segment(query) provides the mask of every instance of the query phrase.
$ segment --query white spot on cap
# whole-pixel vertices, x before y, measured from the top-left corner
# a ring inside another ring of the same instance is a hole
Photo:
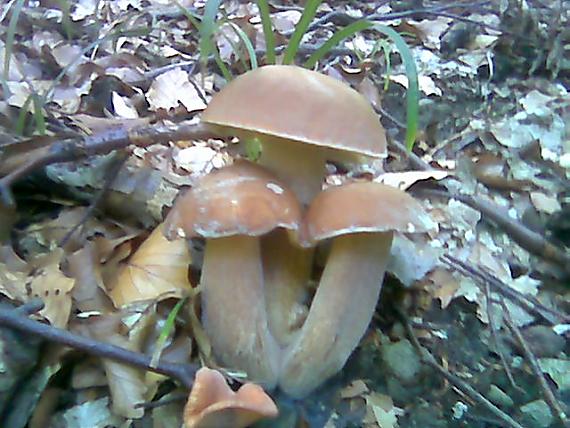
[[[275,183],[269,183],[265,186],[270,190],[274,192],[274,193],[279,195],[283,194],[284,190],[283,188]]]

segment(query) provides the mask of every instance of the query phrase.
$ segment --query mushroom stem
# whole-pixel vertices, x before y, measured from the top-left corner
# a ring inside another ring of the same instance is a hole
[[[301,327],[306,318],[308,311],[308,307],[305,303],[307,299],[307,283],[310,277],[314,250],[301,248],[293,244],[289,239],[287,230],[278,229],[262,238],[262,247],[266,300],[268,317],[270,330],[280,345],[284,347],[290,343],[293,333]]]
[[[308,147],[303,143],[292,141],[285,142],[266,140],[262,143],[262,153],[259,160],[259,164],[265,167],[273,173],[293,191],[302,205],[308,206],[316,194],[320,192],[322,188],[322,183],[324,178],[326,161],[325,149],[317,147]]]
[[[204,326],[211,342],[214,354],[221,364],[246,371],[250,379],[268,388],[273,388],[277,382],[279,362],[279,348],[268,328],[259,238],[240,235],[207,240],[201,279],[202,287],[202,317]]]
[[[345,235],[334,238],[333,245],[307,318],[298,336],[287,349],[283,362],[279,383],[281,389],[292,397],[302,398],[340,370],[366,331],[375,310],[387,263],[393,235],[391,231],[382,233],[361,233]]]

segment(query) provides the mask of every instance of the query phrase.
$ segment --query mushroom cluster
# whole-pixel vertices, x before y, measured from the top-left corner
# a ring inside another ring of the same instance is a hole
[[[277,387],[296,399],[304,397],[341,369],[364,334],[373,315],[381,288],[394,232],[420,232],[429,229],[430,222],[419,203],[403,191],[377,183],[355,182],[322,190],[326,161],[359,161],[362,156],[383,158],[387,150],[384,132],[373,109],[359,93],[334,79],[316,72],[293,66],[266,66],[240,76],[214,96],[201,119],[220,134],[236,136],[243,140],[255,138],[263,145],[259,164],[242,161],[207,175],[177,201],[166,222],[166,236],[202,237],[207,241],[201,275],[202,293],[202,321],[212,344],[213,352],[221,364],[246,371],[250,379],[270,389]],[[308,285],[314,276],[315,248],[331,244],[312,301]]]

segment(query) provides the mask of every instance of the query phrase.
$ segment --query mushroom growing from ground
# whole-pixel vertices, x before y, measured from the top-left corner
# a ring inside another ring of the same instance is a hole
[[[203,367],[197,372],[192,390],[184,410],[184,428],[244,428],[264,418],[275,418],[278,414],[278,410],[275,404],[260,386],[249,383],[242,385],[237,392],[232,391],[226,382],[222,374],[218,371]]]
[[[308,205],[321,188],[325,172],[325,160],[352,160],[359,155],[381,158],[386,157],[386,143],[385,132],[369,102],[360,94],[349,86],[329,76],[293,65],[271,65],[258,68],[239,76],[214,96],[200,119],[219,133],[238,137],[245,140],[256,138],[262,143],[262,152],[259,163],[275,174],[294,191],[302,204]]]
[[[378,183],[362,182],[333,187],[322,192],[313,201],[306,214],[301,238],[304,244],[312,246],[326,239],[332,239],[332,247],[306,320],[299,332],[285,352],[279,383],[280,388],[292,397],[302,398],[340,370],[364,334],[375,310],[387,264],[394,231],[409,232],[427,231],[433,224],[418,202],[401,190]]]
[[[201,117],[201,121],[220,134],[234,136],[246,141],[256,139],[261,143],[263,149],[258,163],[265,167],[293,190],[302,205],[308,206],[315,195],[321,191],[325,173],[326,160],[357,162],[363,157],[382,158],[386,156],[386,140],[384,130],[370,103],[360,94],[349,86],[329,76],[293,65],[269,65],[250,71],[236,78],[213,97]],[[264,264],[271,266],[272,280],[267,282],[267,301],[271,327],[281,345],[289,344],[291,330],[302,317],[302,301],[311,270],[311,249],[300,249],[290,245],[285,233],[277,233],[270,238],[272,242],[269,248],[287,249],[288,255],[283,258],[276,250],[264,255]],[[299,264],[299,260],[305,260],[304,265]]]
[[[232,165],[207,175],[177,201],[168,218],[165,232],[168,237],[182,235],[188,238],[201,237],[206,239],[206,243],[201,276],[202,296],[202,321],[212,345],[213,352],[221,364],[246,371],[250,379],[272,389],[275,385],[278,375],[280,350],[268,327],[262,258],[260,248],[260,237],[277,228],[281,228],[294,231],[298,229],[301,219],[301,209],[293,193],[260,166],[244,161],[238,161]]]

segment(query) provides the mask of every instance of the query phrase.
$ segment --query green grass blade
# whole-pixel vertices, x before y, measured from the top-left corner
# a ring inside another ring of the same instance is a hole
[[[374,24],[368,21],[364,21],[357,21],[339,30],[335,33],[313,53],[305,63],[304,67],[311,69],[315,67],[316,63],[322,59],[329,51],[345,39],[354,35],[364,30],[372,28]]]
[[[245,32],[236,24],[230,22],[229,24],[233,30],[240,38],[244,44],[248,53],[251,65],[251,69],[256,69],[258,66],[257,59],[254,46],[249,38]],[[237,52],[239,56],[240,53],[238,47]]]
[[[227,34],[223,33],[221,35],[231,46],[232,50],[236,55],[243,68],[247,71],[248,67],[247,61],[245,57],[242,53],[240,48],[238,44],[233,41]],[[230,23],[231,30],[237,33]]]
[[[182,298],[184,299],[179,300],[169,314],[161,331],[157,340],[156,339],[155,348],[151,359],[150,366],[155,368],[165,347],[166,341],[173,330],[174,330],[176,318],[180,310],[186,301],[186,298]]]
[[[201,22],[200,24],[201,17],[185,7],[177,1],[173,0],[176,5],[196,29],[199,33],[200,32]]]
[[[197,30],[200,34],[200,41],[199,45],[200,51],[200,61],[204,67],[209,59],[210,54],[213,54],[216,63],[225,79],[228,81],[232,80],[232,75],[228,68],[222,61],[218,51],[215,46],[212,39],[213,33],[208,40],[204,39],[203,34],[204,32],[208,33],[210,29],[202,30],[202,24],[204,17],[198,15],[186,8],[177,1],[174,2],[180,9],[186,17]],[[212,26],[215,32],[216,27],[215,22],[211,22],[208,26]],[[214,11],[213,18],[215,20],[216,13]],[[216,7],[215,11],[217,11]]]
[[[225,79],[229,82],[233,79],[233,76],[231,72],[221,58],[219,53],[217,49],[215,49],[214,52],[214,58],[217,65]]]
[[[285,51],[283,60],[283,64],[291,64],[297,52],[302,39],[310,24],[311,23],[322,0],[308,0],[304,8],[302,16],[297,24]]]
[[[206,64],[210,55],[216,50],[213,39],[214,34],[217,28],[216,16],[222,0],[207,0],[199,31],[200,35],[200,40],[199,44],[200,52],[200,56],[202,64]]]
[[[2,80],[5,100],[11,95],[7,83],[9,76],[10,61],[12,54],[15,38],[16,29],[19,17],[24,4],[24,0],[17,0],[13,5],[12,15],[11,15],[6,35],[4,65]]]
[[[57,4],[58,4],[62,12],[62,26],[65,33],[66,38],[70,41],[73,37],[75,32],[73,26],[73,22],[71,18],[71,4],[69,0],[57,0]]]
[[[406,119],[407,125],[405,141],[406,147],[411,151],[415,142],[418,127],[419,111],[419,89],[417,68],[411,52],[404,39],[396,31],[389,27],[382,25],[375,25],[374,29],[388,36],[394,43],[402,59],[408,80],[408,85],[406,97],[407,105]]]
[[[275,39],[273,31],[273,28],[270,16],[268,4],[266,0],[257,0],[257,4],[259,9],[261,18],[263,31],[265,39],[266,51],[266,59],[268,64],[276,64],[275,43]]]
[[[26,127],[26,122],[28,110],[30,105],[32,101],[32,95],[30,94],[27,98],[20,110],[18,116],[15,127],[15,131],[17,135],[23,135]]]
[[[395,45],[402,59],[408,80],[408,86],[406,98],[406,115],[407,125],[405,141],[406,146],[410,151],[413,147],[417,133],[419,110],[419,92],[417,68],[411,52],[403,38],[392,28],[367,21],[357,21],[338,31],[317,50],[309,58],[303,65],[308,68],[314,68],[317,62],[321,60],[330,50],[346,38],[366,29],[373,29],[387,36]]]
[[[46,135],[46,129],[45,118],[43,114],[43,109],[44,105],[40,96],[36,93],[32,94],[32,98],[34,109],[34,118],[36,125],[36,132],[40,135]]]

